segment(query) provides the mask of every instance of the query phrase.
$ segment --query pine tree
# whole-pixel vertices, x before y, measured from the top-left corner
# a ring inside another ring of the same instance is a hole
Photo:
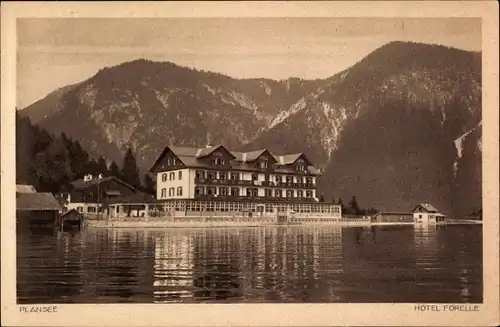
[[[97,170],[97,174],[102,174],[103,176],[107,173],[108,169],[106,160],[101,156],[100,156],[97,162],[97,167],[96,165]]]
[[[337,205],[341,206],[341,209],[343,213],[348,213],[343,203],[343,201],[341,197],[339,197],[339,199],[337,203]]]
[[[141,184],[140,182],[139,173],[135,158],[132,152],[131,148],[129,148],[126,153],[124,158],[122,167],[121,172],[121,177],[123,181],[137,188],[140,188]]]
[[[361,211],[357,202],[356,196],[353,196],[350,202],[349,203],[350,208],[354,214],[358,215],[362,212]]]
[[[94,158],[90,158],[87,163],[86,167],[86,172],[91,174],[97,176],[98,174],[99,169],[98,164],[95,160]]]
[[[150,174],[146,173],[144,176],[144,187],[146,192],[151,194],[155,194],[156,190],[156,186],[154,181]]]
[[[85,174],[89,173],[88,168],[89,154],[85,151],[84,151],[78,141],[75,141],[71,144],[70,153],[71,166],[76,178],[82,178]]]
[[[120,173],[119,168],[115,161],[112,161],[111,165],[109,167],[107,174],[107,176],[112,176],[118,178],[120,178]]]

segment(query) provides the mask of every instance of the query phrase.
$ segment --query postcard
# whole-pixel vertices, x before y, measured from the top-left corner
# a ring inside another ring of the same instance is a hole
[[[228,2],[36,2],[2,3],[2,195],[2,324],[8,326],[377,326],[486,326],[499,324],[498,59],[498,3],[487,1],[461,2],[299,2]]]

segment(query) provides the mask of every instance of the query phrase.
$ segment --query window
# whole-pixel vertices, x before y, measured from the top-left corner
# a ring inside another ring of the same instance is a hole
[[[252,174],[252,179],[253,181],[257,181],[258,179],[258,174]]]
[[[178,180],[182,180],[182,171],[179,171],[178,174]]]
[[[88,206],[90,207],[87,207],[87,212],[91,213],[95,213],[96,212],[96,208],[92,206]]]
[[[230,176],[231,180],[238,180],[240,179],[239,175],[240,177],[239,173],[231,173]]]
[[[268,197],[272,197],[272,190],[270,189],[265,189],[265,196]]]
[[[286,197],[291,198],[293,197],[293,190],[287,190],[286,193]]]
[[[174,196],[175,192],[175,190],[172,186],[170,189],[169,187],[169,197],[170,197]]]
[[[172,165],[172,158],[168,158],[168,164],[169,166]]]
[[[172,171],[169,175],[169,180],[175,180],[175,173],[173,172]]]
[[[312,196],[312,191],[308,191],[307,190],[306,195],[307,198],[311,198]]]
[[[306,185],[312,185],[312,178],[311,177],[307,177],[306,180]]]
[[[208,174],[208,179],[216,179],[216,172],[212,171],[209,171]]]
[[[275,197],[282,197],[282,190],[278,189],[276,189],[275,192]]]
[[[162,188],[161,191],[161,195],[162,199],[164,197],[166,197],[166,188]]]
[[[205,172],[201,170],[196,170],[196,178],[204,178],[205,176]]]
[[[176,163],[176,159],[174,158],[172,158],[172,165],[175,165]]]
[[[297,196],[298,198],[302,198],[303,196],[303,191],[302,190],[298,190],[297,192]]]
[[[286,183],[293,183],[293,177],[291,176],[286,176]]]
[[[222,180],[226,180],[227,178],[227,173],[225,172],[220,172],[219,175],[219,179]]]
[[[305,165],[303,164],[298,164],[297,166],[297,170],[300,171],[305,171]]]
[[[79,212],[83,212],[83,208],[84,207],[80,206],[78,207],[77,208],[78,213]]]
[[[275,176],[275,180],[277,183],[281,183],[282,181],[282,176],[281,175],[277,175]]]
[[[182,187],[178,186],[180,187],[177,187],[177,196],[182,196]]]
[[[240,193],[239,190],[240,192],[239,188],[235,187],[231,188],[231,195],[234,196],[239,196]]]
[[[195,187],[195,195],[202,195],[203,193],[203,188],[201,187]]]
[[[268,167],[268,162],[263,160],[263,161],[260,162],[260,168],[265,169],[269,168]]]
[[[219,194],[222,195],[228,195],[228,188],[226,187],[220,187],[219,190]]]
[[[216,188],[214,187],[208,187],[207,190],[207,194],[210,195],[215,195],[216,193]]]
[[[162,182],[166,182],[167,180],[167,175],[168,174],[164,173],[162,175]]]

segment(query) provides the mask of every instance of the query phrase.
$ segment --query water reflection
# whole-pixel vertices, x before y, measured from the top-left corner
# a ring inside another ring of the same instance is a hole
[[[161,303],[177,302],[188,303],[285,302],[482,302],[481,226],[449,226],[442,228],[415,226],[379,226],[375,227],[292,227],[158,230],[90,229],[79,232],[31,232],[18,235],[18,299],[20,303],[114,303],[118,302]]]

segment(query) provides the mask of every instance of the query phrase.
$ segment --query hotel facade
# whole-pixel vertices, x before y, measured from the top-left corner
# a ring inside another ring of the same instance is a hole
[[[316,186],[321,173],[303,153],[280,155],[274,154],[265,149],[248,152],[231,151],[220,145],[203,148],[171,146],[166,147],[149,172],[156,174],[156,200],[168,206],[173,204],[176,211],[198,211],[202,210],[220,212],[249,211],[265,213],[286,211],[297,213],[316,213],[322,216],[341,217],[340,206],[319,202]]]

